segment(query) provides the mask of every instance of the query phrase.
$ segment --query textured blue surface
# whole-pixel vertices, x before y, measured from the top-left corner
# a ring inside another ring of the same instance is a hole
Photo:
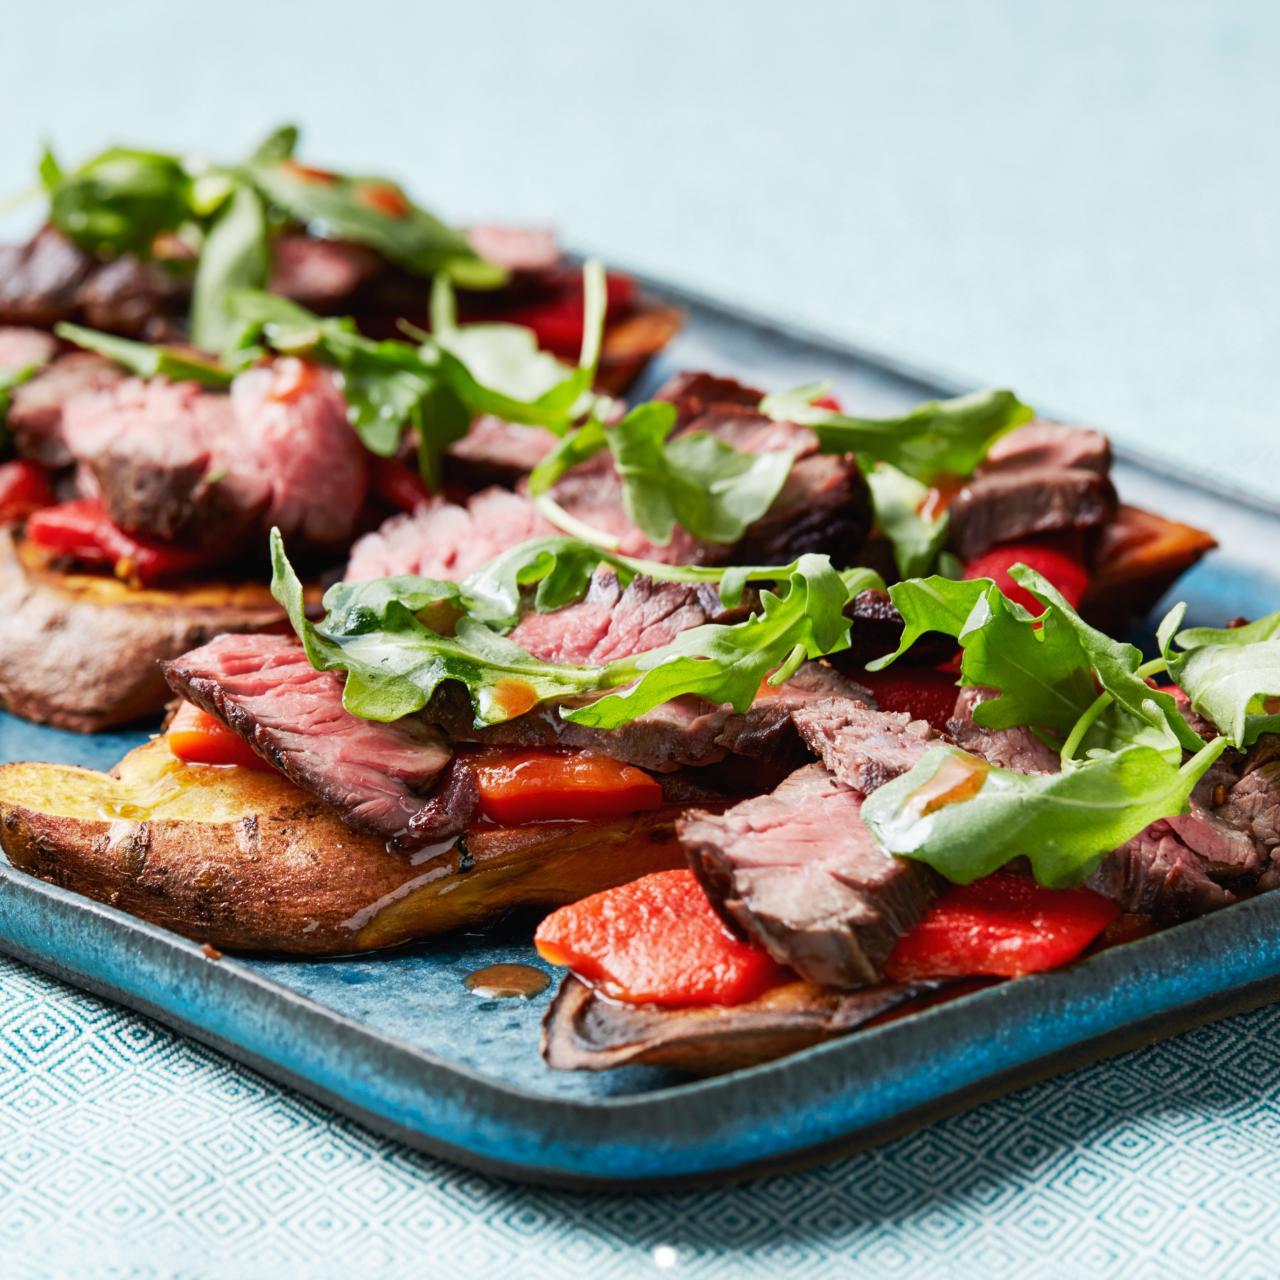
[[[301,115],[321,157],[408,172],[448,210],[556,218],[574,238],[660,271],[985,380],[998,379],[1263,493],[1274,488],[1280,239],[1276,234],[1279,15],[1270,6],[1237,2],[917,5],[652,3],[644,7],[385,4],[159,6],[127,1],[91,10],[2,3],[0,165],[11,188],[29,171],[33,135],[49,134],[74,155],[115,136],[235,150],[275,117]],[[461,1276],[634,1275],[943,1275],[1274,1276],[1280,1256],[1280,1013],[1254,1013],[1003,1099],[861,1158],[737,1191],[663,1198],[579,1197],[511,1188],[410,1155],[154,1026],[6,962],[0,968],[0,1230],[6,1275],[391,1275],[436,1270]]]

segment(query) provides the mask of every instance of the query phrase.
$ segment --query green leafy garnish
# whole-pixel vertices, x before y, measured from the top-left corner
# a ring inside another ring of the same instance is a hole
[[[326,618],[316,623],[306,618],[301,585],[288,561],[278,531],[272,531],[273,593],[287,612],[314,666],[347,672],[344,705],[365,719],[392,720],[421,710],[444,680],[455,680],[467,688],[477,725],[493,724],[525,713],[537,704],[604,695],[560,711],[565,719],[599,728],[616,728],[671,698],[693,694],[743,710],[751,705],[766,675],[773,684],[785,681],[802,661],[838,651],[848,646],[850,624],[843,611],[850,598],[880,580],[871,570],[835,571],[826,557],[808,554],[791,566],[744,571],[768,576],[782,584],[777,592],[762,591],[760,610],[738,624],[709,624],[686,631],[668,645],[598,667],[543,662],[529,655],[485,622],[511,625],[510,592],[537,582],[546,604],[562,605],[581,595],[590,579],[584,566],[598,551],[542,541],[512,557],[505,566],[454,584],[409,577],[335,587],[325,596]],[[435,627],[444,617],[454,621],[451,635]],[[742,592],[743,571],[729,590]]]
[[[54,331],[60,338],[84,349],[96,352],[143,378],[166,377],[176,381],[192,381],[214,387],[225,387],[232,381],[235,371],[215,361],[182,349],[168,346],[147,344],[67,323],[59,323]]]
[[[196,271],[190,316],[191,339],[195,345],[209,351],[223,351],[235,336],[237,325],[227,309],[227,299],[233,290],[255,286],[266,280],[268,269],[267,229],[266,212],[258,192],[246,185],[238,185],[213,219],[205,238]]]
[[[1263,733],[1280,732],[1280,713],[1272,701],[1280,694],[1280,611],[1234,629],[1193,628],[1178,631],[1186,606],[1182,606],[1167,617],[1160,631],[1161,650],[1171,676],[1186,694],[1193,709],[1213,721],[1237,748],[1249,746]]]
[[[618,422],[610,427],[593,418],[557,446],[530,474],[529,491],[534,500],[543,499],[567,471],[608,448],[622,484],[623,506],[629,518],[655,545],[668,545],[677,524],[701,540],[727,544],[739,541],[748,526],[768,511],[786,479],[795,456],[789,450],[747,454],[705,432],[691,431],[668,439],[676,424],[677,410],[673,404],[654,401],[634,407]],[[566,514],[556,504],[543,500],[538,505],[553,523],[566,526]],[[614,540],[596,532],[595,539],[607,546]]]
[[[418,275],[445,273],[465,287],[481,289],[497,287],[507,282],[507,270],[478,256],[464,235],[409,199],[401,187],[387,178],[315,172],[292,163],[291,154],[263,159],[261,148],[242,170],[267,201],[295,221],[333,237],[366,245]]]
[[[811,426],[825,452],[854,454],[870,460],[886,462],[926,485],[971,475],[997,439],[1033,418],[1033,411],[1008,390],[986,390],[959,397],[925,402],[903,415],[880,419],[857,417],[813,406],[812,401],[826,393],[825,383],[765,397],[760,410],[772,418]]]
[[[488,289],[507,282],[507,270],[479,256],[462,234],[411,200],[397,184],[378,177],[358,177],[307,169],[292,161],[299,133],[295,125],[276,129],[241,164],[215,165],[195,157],[113,146],[69,173],[47,148],[39,161],[39,175],[49,200],[49,222],[94,254],[151,256],[160,235],[179,235],[200,250],[190,324],[193,341],[207,350],[221,350],[231,331],[224,303],[233,289],[267,284],[270,229],[288,220],[369,247],[420,275],[446,275],[467,288]]]
[[[163,232],[175,232],[194,217],[192,174],[178,156],[113,146],[71,172],[64,172],[48,149],[40,162],[40,177],[49,194],[49,221],[77,243],[94,252],[150,254],[156,237]]]
[[[1218,738],[1180,767],[1147,746],[1131,746],[1074,764],[1060,773],[1030,776],[996,768],[957,748],[939,747],[930,751],[912,770],[873,792],[864,803],[861,815],[882,848],[891,853],[926,862],[950,881],[964,885],[991,873],[1018,856],[1028,857],[1036,879],[1050,889],[1078,884],[1111,851],[1159,819],[1183,812],[1194,787],[1227,745]]]
[[[228,297],[229,314],[240,324],[241,360],[250,361],[265,348],[288,354],[304,354],[338,367],[351,421],[367,448],[382,457],[396,454],[405,431],[413,428],[418,438],[420,471],[430,487],[438,490],[444,450],[465,434],[474,416],[492,412],[513,423],[542,426],[561,434],[567,430],[594,372],[592,367],[569,369],[539,351],[530,338],[519,348],[507,332],[515,326],[482,326],[491,332],[473,341],[466,338],[470,331],[447,325],[444,341],[425,333],[419,345],[396,339],[376,341],[359,334],[352,319],[321,317],[284,298],[254,290],[234,290]],[[484,354],[495,340],[503,346],[501,369],[509,388],[547,387],[527,401],[487,385],[455,352],[459,350],[485,368]],[[588,281],[602,272],[599,263],[588,263],[583,272]],[[527,357],[533,370],[518,368],[518,353]],[[550,359],[560,379],[551,383]]]
[[[1183,749],[1200,750],[1204,742],[1187,724],[1170,693],[1149,687],[1142,652],[1089,626],[1047,580],[1025,566],[1016,566],[1010,574],[1046,607],[1038,618],[1007,598],[990,579],[955,581],[935,576],[891,585],[889,592],[905,623],[898,651],[869,665],[883,670],[929,631],[953,636],[962,648],[961,684],[996,688],[1002,696],[979,704],[974,711],[975,722],[992,730],[1027,725],[1050,735],[1061,749],[1102,693],[1107,698],[1079,735],[1086,749],[1101,750],[1142,741],[1172,761],[1180,760]]]
[[[868,466],[864,472],[871,494],[877,525],[893,548],[896,566],[901,577],[910,578],[929,572],[937,563],[948,533],[949,519],[945,507],[934,514],[928,514],[930,488],[890,464],[881,462]]]

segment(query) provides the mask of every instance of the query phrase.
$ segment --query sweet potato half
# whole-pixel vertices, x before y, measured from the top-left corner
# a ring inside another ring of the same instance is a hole
[[[674,1008],[617,1002],[603,997],[572,974],[564,980],[544,1019],[541,1050],[548,1065],[559,1070],[605,1070],[628,1065],[662,1066],[705,1076],[764,1063],[852,1031],[937,984],[889,984],[856,992],[834,992],[799,981],[772,988],[750,1002],[734,1006]]]
[[[0,530],[0,705],[26,719],[80,732],[93,732],[157,715],[171,696],[158,665],[225,632],[284,629],[284,615],[263,582],[206,581],[172,589],[140,589],[109,576],[61,571],[48,564],[37,549]]]
[[[444,848],[411,858],[387,852],[381,840],[349,831],[329,808],[277,775],[230,766],[188,765],[176,760],[161,737],[129,753],[110,774],[66,766],[24,762],[0,767],[0,845],[17,868],[218,948],[317,955],[350,953],[389,947],[484,922],[515,906],[557,906],[684,860],[674,830],[677,805],[608,822],[535,824],[524,827],[479,829]]]

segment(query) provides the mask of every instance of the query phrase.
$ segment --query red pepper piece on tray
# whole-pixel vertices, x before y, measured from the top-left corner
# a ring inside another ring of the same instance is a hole
[[[35,463],[25,460],[13,460],[0,465],[0,523],[6,524],[22,520],[37,510],[55,504],[56,500],[47,470]]]
[[[585,316],[584,300],[580,275],[574,273],[551,298],[505,309],[495,319],[534,330],[540,347],[566,359],[578,357],[581,348]],[[622,273],[608,272],[606,276],[607,316],[613,318],[628,311],[634,303],[635,287],[633,278]]]
[[[883,671],[858,673],[855,678],[872,692],[881,710],[907,713],[914,718],[924,720],[939,730],[943,730],[954,711],[958,693],[956,674],[929,667],[914,668],[896,665]]]
[[[107,568],[126,581],[148,585],[182,578],[216,563],[223,552],[217,550],[195,551],[141,539],[122,530],[109,519],[102,504],[96,500],[81,499],[38,510],[26,522],[26,535],[34,544],[55,555],[66,557],[90,568]]]
[[[394,458],[386,458],[369,455],[369,482],[372,493],[387,505],[410,512],[430,500],[431,495],[421,477],[404,463]]]
[[[1049,537],[1026,542],[1001,544],[965,563],[963,575],[965,579],[992,578],[1008,598],[1022,605],[1036,616],[1043,612],[1042,604],[1009,576],[1009,569],[1021,562],[1040,573],[1057,588],[1073,607],[1077,608],[1089,584],[1090,575],[1082,557],[1077,536]]]
[[[246,742],[214,716],[191,703],[183,702],[170,722],[166,735],[166,741],[172,754],[184,762],[212,765],[236,765],[266,772],[272,772],[272,766],[254,752]]]
[[[542,922],[534,938],[539,952],[549,962],[566,966],[610,997],[633,1003],[653,1003],[671,1007],[741,1004],[786,979],[788,975],[764,950],[740,941],[727,932],[691,871],[674,870],[655,873],[556,910]]]
[[[534,749],[485,753],[472,758],[479,791],[481,814],[493,821],[506,825],[549,820],[612,818],[660,807],[663,801],[662,785],[642,770],[603,756]]]
[[[1117,904],[1088,889],[1047,890],[1028,877],[1001,871],[967,886],[953,886],[936,901],[922,921],[898,940],[886,967],[886,977],[896,981],[916,979],[986,975],[1012,977],[1053,969],[1073,961],[1121,915]]]

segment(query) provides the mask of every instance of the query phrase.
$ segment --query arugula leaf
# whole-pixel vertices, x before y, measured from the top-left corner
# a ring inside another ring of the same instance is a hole
[[[851,453],[891,465],[926,485],[971,475],[998,438],[1032,419],[1033,411],[1008,390],[986,390],[951,399],[927,401],[901,416],[878,419],[858,417],[812,406],[812,400],[825,393],[825,384],[767,396],[761,403],[761,411],[771,417],[812,427],[824,452]]]
[[[299,138],[300,131],[297,125],[286,124],[276,128],[263,140],[250,156],[250,163],[263,164],[277,163],[290,158],[294,155]]]
[[[801,662],[848,646],[850,624],[843,611],[849,600],[877,578],[869,571],[836,572],[825,556],[805,555],[787,570],[781,593],[761,592],[761,610],[737,625],[711,624],[687,631],[667,646],[598,667],[541,662],[484,624],[484,616],[509,626],[509,592],[534,582],[551,582],[550,593],[564,602],[586,588],[582,559],[595,553],[582,548],[531,546],[523,552],[524,571],[514,560],[499,572],[452,585],[409,577],[336,587],[326,594],[327,616],[318,624],[306,619],[301,585],[289,564],[278,531],[272,531],[273,590],[316,668],[347,672],[344,706],[367,719],[389,720],[420,711],[444,680],[455,680],[467,687],[478,726],[520,716],[542,702],[561,702],[608,690],[621,690],[561,712],[567,720],[605,728],[616,727],[673,698],[694,694],[744,710],[753,701],[766,675],[774,684],[787,680]],[[555,579],[559,550],[568,556],[562,580]],[[456,620],[452,635],[431,627]]]
[[[550,536],[527,541],[500,554],[465,579],[460,590],[460,599],[470,615],[501,629],[516,625],[520,615],[523,588],[536,587],[532,607],[539,612],[552,612],[583,598],[597,568],[605,564],[613,569],[623,586],[641,576],[664,582],[717,584],[722,603],[731,609],[740,603],[748,582],[787,582],[800,568],[799,560],[784,566],[705,566],[677,565],[614,554],[586,540]],[[848,600],[867,588],[883,589],[883,580],[871,569],[853,569],[840,573]]]
[[[993,872],[1015,857],[1027,856],[1037,881],[1050,888],[1065,888],[1083,880],[1104,855],[1158,820],[1184,812],[1192,789],[1225,748],[1225,740],[1215,740],[1180,768],[1147,746],[1133,746],[1072,765],[1061,773],[1029,776],[998,768],[954,747],[934,747],[912,770],[869,795],[861,815],[883,850],[924,861],[954,883],[967,884]]]
[[[937,562],[948,532],[949,516],[945,508],[932,517],[927,512],[930,488],[890,464],[881,462],[866,468],[864,473],[871,493],[877,525],[892,546],[899,575],[904,579],[928,573]]]
[[[1225,629],[1193,628],[1177,632],[1175,650],[1173,634],[1185,613],[1185,605],[1179,613],[1168,617],[1160,632],[1161,649],[1172,678],[1186,694],[1193,709],[1209,718],[1239,749],[1253,744],[1261,734],[1280,731],[1280,716],[1271,700],[1280,694],[1280,611],[1243,626]]]
[[[180,348],[142,343],[68,323],[59,323],[53,328],[57,336],[80,347],[97,353],[119,364],[143,378],[163,376],[175,381],[191,381],[214,387],[226,387],[234,377],[234,371],[213,360],[208,360]]]
[[[477,726],[503,722],[541,702],[581,695],[597,687],[602,669],[541,662],[479,622],[462,617],[452,637],[430,630],[404,602],[389,593],[383,601],[376,629],[358,611],[348,610],[340,620],[356,622],[353,630],[339,630],[332,616],[317,625],[306,619],[301,583],[288,562],[278,530],[273,530],[270,544],[273,569],[272,593],[287,613],[313,666],[320,670],[343,670],[346,674],[343,703],[351,713],[369,720],[392,721],[423,710],[443,681],[458,681],[469,690]]]
[[[267,201],[304,226],[313,226],[334,237],[365,244],[417,274],[428,275],[444,272],[466,287],[478,289],[495,288],[507,282],[507,270],[482,258],[472,249],[465,235],[411,201],[399,185],[381,177],[358,177],[306,169],[286,157],[265,159],[256,154],[244,168]]]
[[[196,346],[209,351],[222,351],[235,336],[237,326],[227,307],[229,294],[237,288],[265,286],[268,273],[267,228],[265,211],[260,196],[250,187],[238,183],[206,234],[197,266],[190,315],[191,339]]]
[[[568,470],[608,448],[622,483],[623,504],[629,518],[655,545],[668,545],[677,524],[704,541],[727,544],[739,541],[748,526],[767,512],[785,482],[795,455],[783,450],[752,454],[742,452],[706,432],[687,432],[668,440],[678,418],[674,404],[654,401],[633,407],[618,423],[607,427],[594,417],[550,453],[530,474],[530,494],[536,499],[545,495]],[[566,514],[552,502],[539,505],[552,522],[566,528]],[[613,540],[579,526],[569,529],[607,545]]]
[[[49,222],[86,249],[96,252],[149,254],[158,233],[175,230],[192,217],[192,179],[177,157],[158,152],[113,146],[69,174],[63,173],[47,151],[39,169],[50,198]]]
[[[1136,647],[1113,640],[1084,622],[1066,600],[1042,576],[1020,565],[1010,575],[1047,606],[1038,618],[1003,595],[992,580],[953,581],[938,577],[911,580],[890,586],[888,593],[904,619],[904,632],[897,652],[868,665],[877,671],[891,664],[926,632],[952,635],[962,647],[961,684],[996,688],[1002,696],[980,704],[974,711],[975,722],[989,728],[1028,726],[1051,733],[1063,744],[1096,701],[1099,685],[1110,701],[1080,734],[1089,750],[1102,750],[1142,741],[1176,763],[1184,749],[1198,750],[1205,744],[1183,719],[1171,694],[1148,687],[1141,653]]]
[[[771,685],[784,683],[803,660],[821,657],[849,647],[851,626],[843,611],[850,598],[848,583],[833,569],[828,556],[804,555],[795,563],[782,594],[761,591],[761,611],[739,624],[705,624],[682,633],[665,646],[607,664],[603,684],[629,686],[562,713],[566,720],[598,728],[613,729],[674,698],[693,693],[715,704],[729,703],[740,713],[751,706],[766,675]]]

